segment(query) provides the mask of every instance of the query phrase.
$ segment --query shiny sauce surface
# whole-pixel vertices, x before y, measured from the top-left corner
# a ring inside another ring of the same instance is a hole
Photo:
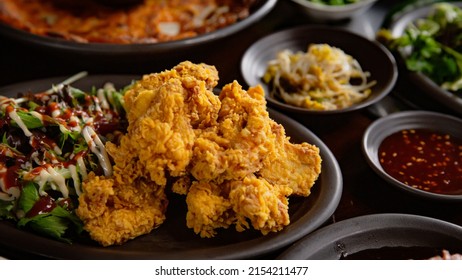
[[[381,144],[378,151],[380,163],[385,171],[391,176],[405,184],[411,187],[430,192],[441,194],[458,195],[462,194],[462,139],[457,138],[447,134],[425,129],[411,129],[407,130],[402,130],[386,137]]]
[[[412,259],[417,260],[422,260],[429,259],[433,257],[441,255],[443,248],[437,248],[416,246],[408,247],[400,246],[395,247],[385,247],[373,249],[366,249],[352,254],[342,255],[340,259],[343,260],[408,260]],[[453,249],[451,250],[457,253],[457,250]]]

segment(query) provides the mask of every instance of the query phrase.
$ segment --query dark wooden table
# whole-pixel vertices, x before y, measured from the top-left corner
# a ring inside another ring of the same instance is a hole
[[[83,70],[87,71],[91,74],[142,74],[168,69],[182,61],[203,62],[216,66],[220,74],[220,82],[227,83],[237,79],[241,84],[245,84],[240,72],[240,61],[244,52],[253,42],[272,32],[294,26],[308,24],[320,24],[312,22],[291,5],[288,0],[280,0],[275,8],[265,18],[254,25],[227,38],[219,40],[205,46],[195,47],[180,53],[170,53],[161,57],[151,56],[124,62],[106,60],[100,63],[84,54],[78,57],[72,56],[65,57],[47,50],[29,46],[0,36],[0,87],[14,83],[36,79],[57,76],[69,76]],[[372,107],[361,111],[345,115],[340,118],[327,118],[320,121],[314,121],[302,116],[292,115],[292,117],[305,125],[322,139],[332,151],[340,165],[343,176],[343,194],[337,209],[325,225],[342,220],[363,215],[381,213],[404,213],[429,216],[462,225],[462,205],[458,203],[446,203],[423,200],[396,189],[378,177],[368,165],[361,151],[361,138],[368,125],[378,117]],[[386,14],[392,6],[401,1],[380,0],[367,13],[352,20],[329,24],[337,27],[352,30],[372,39],[381,25]],[[400,72],[400,77],[391,96],[402,94],[422,109],[454,114],[421,93],[406,81],[405,75]],[[34,257],[20,254],[0,248],[0,255],[11,258],[32,258]]]

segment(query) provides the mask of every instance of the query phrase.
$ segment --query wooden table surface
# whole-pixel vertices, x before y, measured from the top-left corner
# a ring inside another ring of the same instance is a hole
[[[83,54],[77,58],[71,55],[64,57],[51,51],[30,46],[0,36],[0,87],[14,83],[36,79],[57,76],[69,76],[83,70],[87,71],[91,74],[142,74],[168,69],[184,60],[209,63],[216,66],[220,74],[220,82],[227,83],[235,79],[244,84],[240,71],[240,61],[244,52],[253,42],[266,35],[275,31],[294,26],[309,24],[315,24],[303,15],[286,0],[280,0],[274,9],[259,22],[227,38],[219,40],[205,46],[195,47],[181,53],[172,52],[161,57],[155,55],[122,62],[107,60],[99,62]],[[343,193],[338,207],[333,215],[324,225],[358,216],[379,213],[406,213],[432,217],[462,225],[461,203],[446,203],[424,200],[398,190],[379,178],[368,165],[361,151],[361,139],[365,130],[377,117],[370,108],[345,115],[340,118],[328,118],[317,122],[302,116],[291,116],[312,130],[331,150],[339,163],[343,176]],[[390,7],[401,1],[380,0],[367,13],[350,21],[345,21],[331,25],[352,30],[372,39],[377,31]],[[418,92],[400,73],[400,77],[391,95],[404,92],[410,96],[410,100],[419,103],[419,108],[453,114],[453,113],[424,96],[414,97]],[[8,258],[30,258],[34,256],[23,255],[0,248],[0,254]]]

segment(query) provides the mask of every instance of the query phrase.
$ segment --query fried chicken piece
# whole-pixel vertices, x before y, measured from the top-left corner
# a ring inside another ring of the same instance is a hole
[[[308,196],[321,171],[321,159],[318,148],[307,143],[297,144],[290,143],[283,127],[272,120],[267,113],[263,89],[257,86],[245,91],[236,81],[225,86],[220,94],[221,106],[216,128],[198,134],[194,147],[194,157],[191,163],[191,173],[195,179],[202,181],[198,184],[192,183],[188,193],[187,182],[179,183],[176,187],[179,193],[187,193],[186,201],[188,206],[187,225],[203,237],[211,237],[215,235],[218,228],[226,228],[234,223],[237,231],[242,231],[250,227],[249,222],[255,230],[259,230],[264,234],[281,230],[290,223],[288,211],[288,196],[292,194]]]
[[[311,188],[318,178],[321,171],[321,164],[322,160],[319,154],[319,148],[306,142],[299,144],[295,144],[289,143],[290,139],[285,135],[285,131],[283,127],[273,121],[272,126],[272,132],[276,135],[277,143],[274,150],[263,160],[263,167],[259,170],[258,174],[274,185],[281,185],[290,187],[294,195],[303,196],[308,196],[311,192]]]
[[[93,239],[105,246],[117,244],[149,232],[163,222],[165,218],[164,212],[167,203],[165,188],[169,176],[180,177],[185,175],[192,156],[195,137],[194,127],[212,126],[216,120],[220,106],[218,97],[210,90],[217,84],[218,74],[215,68],[204,64],[196,65],[186,61],[171,70],[157,74],[147,75],[133,85],[125,94],[125,106],[129,123],[126,134],[121,137],[119,146],[108,142],[105,147],[114,161],[112,178],[91,177],[84,185],[84,194],[79,199],[77,214],[84,222],[85,228]]]
[[[127,91],[124,98],[129,124],[126,135],[121,137],[120,146],[107,142],[106,147],[115,162],[113,178],[94,177],[84,185],[84,191],[78,213],[93,238],[104,245],[117,244],[141,234],[148,232],[159,225],[165,218],[164,214],[166,202],[165,189],[168,181],[173,181],[172,191],[186,196],[188,211],[186,221],[187,226],[203,237],[213,237],[219,228],[227,228],[234,225],[238,232],[252,227],[264,234],[281,230],[290,223],[288,208],[288,197],[292,194],[307,196],[319,175],[321,161],[318,148],[307,143],[291,144],[282,126],[276,123],[269,117],[263,89],[259,86],[244,90],[236,81],[224,86],[218,97],[211,92],[218,82],[218,73],[212,66],[182,62],[171,70],[145,76]],[[115,234],[111,232],[123,228],[123,233]]]
[[[177,177],[185,174],[193,154],[193,146],[196,138],[194,128],[214,125],[219,108],[219,100],[211,90],[217,83],[218,75],[215,68],[204,64],[196,65],[189,62],[184,62],[171,70],[156,74],[146,75],[129,90],[125,94],[124,99],[129,123],[127,136],[122,137],[120,147],[111,144],[107,145],[108,152],[114,158],[116,175],[134,174],[133,178],[146,177],[160,185],[166,185],[167,175]]]
[[[92,173],[87,182],[83,184],[84,193],[79,199],[79,206],[76,211],[76,213],[84,223],[84,227],[90,234],[91,238],[104,246],[116,244],[121,244],[140,235],[148,233],[162,224],[165,219],[165,212],[168,204],[165,193],[163,188],[159,186],[157,188],[139,179],[135,184],[127,185],[110,178],[104,178],[96,176]]]
[[[259,87],[254,87],[246,91],[235,81],[225,86],[219,96],[221,104],[216,126],[207,130],[200,132],[195,142],[193,159],[191,165],[191,173],[197,180],[214,181],[220,183],[226,180],[242,179],[248,175],[256,172],[262,168],[263,164],[262,160],[268,152],[274,149],[274,136],[271,130],[271,125],[266,107],[263,89]]]
[[[249,176],[240,181],[234,181],[230,182],[230,190],[229,197],[232,203],[234,212],[236,213],[236,231],[242,231],[249,228],[248,221],[250,221],[254,229],[259,230],[264,234],[281,230],[290,223],[288,208],[288,197],[292,192],[291,188],[280,185],[273,185],[264,179],[253,176]]]
[[[186,220],[188,228],[192,228],[196,234],[200,234],[203,237],[211,237],[215,235],[215,230],[218,228],[228,228],[234,221],[234,215],[232,211],[232,206],[230,201],[223,193],[223,187],[211,182],[195,181],[190,188],[186,198],[188,209]]]
[[[288,197],[292,192],[290,188],[286,187],[272,185],[262,178],[258,178],[253,175],[249,175],[241,180],[227,181],[220,185],[210,182],[197,182],[193,183],[188,193],[186,200],[188,206],[187,221],[187,226],[203,237],[212,237],[216,234],[216,230],[220,228],[227,228],[231,225],[234,224],[238,233],[250,228],[249,221],[254,229],[259,230],[264,234],[273,231],[278,231],[290,223],[288,212]]]

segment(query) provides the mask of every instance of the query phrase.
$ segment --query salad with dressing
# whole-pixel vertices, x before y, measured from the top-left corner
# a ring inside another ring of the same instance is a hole
[[[82,232],[83,226],[81,221],[74,212],[77,206],[78,196],[82,193],[81,184],[87,177],[90,172],[100,175],[108,176],[112,174],[112,165],[103,144],[108,140],[116,142],[118,136],[126,130],[125,112],[123,108],[123,95],[126,89],[116,90],[110,82],[100,88],[85,92],[68,84],[83,75],[78,75],[44,92],[27,93],[17,98],[0,96],[0,179],[0,218],[14,221],[18,226],[62,241],[71,242],[72,238]]]

